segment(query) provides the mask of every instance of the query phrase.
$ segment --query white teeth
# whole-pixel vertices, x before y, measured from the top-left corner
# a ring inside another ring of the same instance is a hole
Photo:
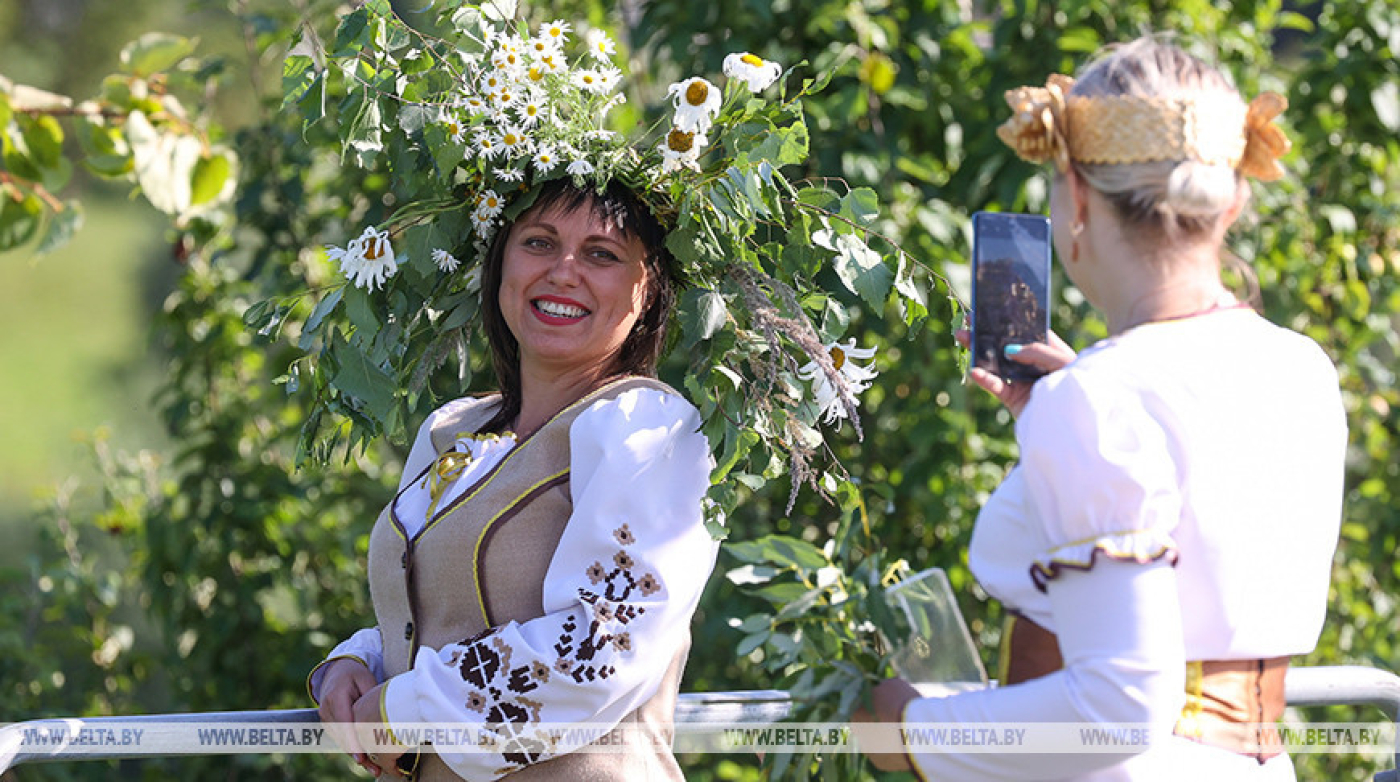
[[[589,311],[581,307],[574,306],[546,300],[535,300],[533,303],[536,308],[545,314],[556,317],[571,318],[581,317],[588,314]]]

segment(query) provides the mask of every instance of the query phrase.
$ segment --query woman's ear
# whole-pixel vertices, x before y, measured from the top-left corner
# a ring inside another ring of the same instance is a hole
[[[1089,203],[1089,186],[1075,168],[1071,165],[1065,172],[1065,177],[1070,189],[1070,193],[1074,207],[1074,219],[1071,224],[1083,225],[1087,222]]]
[[[1239,176],[1235,196],[1231,203],[1222,216],[1221,228],[1228,230],[1239,217],[1248,201],[1250,194],[1248,182],[1243,176]]]

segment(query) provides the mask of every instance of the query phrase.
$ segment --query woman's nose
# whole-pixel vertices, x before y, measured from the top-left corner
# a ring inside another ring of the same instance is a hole
[[[569,249],[562,249],[554,258],[547,271],[547,279],[551,282],[561,284],[572,284],[578,281],[578,259],[576,251]]]

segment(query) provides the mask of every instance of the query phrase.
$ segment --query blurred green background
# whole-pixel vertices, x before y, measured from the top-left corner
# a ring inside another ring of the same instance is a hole
[[[387,188],[385,181],[315,181],[299,149],[329,142],[276,117],[282,57],[290,28],[306,13],[324,38],[333,34],[332,11],[353,5],[319,0],[0,0],[0,75],[82,100],[96,93],[126,42],[151,29],[199,37],[199,55],[224,60],[218,92],[183,97],[238,139],[246,187],[272,205],[240,204],[248,221],[234,249],[191,257],[188,238],[126,186],[77,176],[69,190],[84,201],[87,224],[63,250],[38,258],[26,250],[0,255],[0,535],[0,722],[39,716],[305,705],[300,677],[330,644],[364,621],[363,536],[395,477],[396,449],[378,443],[354,462],[297,473],[290,468],[301,408],[271,384],[296,352],[287,337],[253,338],[241,319],[249,303],[285,291],[299,248],[343,240],[349,201]],[[535,17],[586,19],[612,30],[633,55],[636,78],[653,95],[684,72],[717,74],[724,54],[745,49],[791,66],[803,58],[838,75],[810,110],[815,169],[879,191],[890,235],[934,269],[954,277],[964,268],[966,215],[979,208],[1043,211],[1044,173],[1013,159],[990,133],[1006,113],[1001,91],[1074,68],[1102,44],[1153,30],[1177,30],[1184,43],[1223,62],[1247,94],[1275,88],[1294,102],[1285,122],[1297,146],[1286,181],[1255,191],[1259,220],[1247,221],[1230,242],[1260,273],[1267,316],[1315,338],[1339,364],[1351,428],[1346,524],[1336,562],[1327,628],[1308,664],[1361,663],[1397,670],[1400,515],[1400,397],[1395,380],[1400,281],[1400,0],[1284,4],[1272,1],[946,0],[637,0],[557,0],[536,4]],[[861,398],[867,438],[842,444],[838,456],[862,479],[875,537],[915,567],[945,566],[990,664],[999,638],[1000,610],[969,579],[964,552],[976,509],[1015,457],[1007,417],[961,383],[942,290],[930,286],[931,320],[907,329],[896,315],[857,318],[848,334],[880,349],[881,381]],[[763,647],[737,657],[738,622],[763,605],[717,575],[701,607],[686,687],[701,690],[773,686]],[[317,778],[347,769],[324,758],[239,758],[231,761],[41,766],[15,775],[22,779]],[[786,515],[788,485],[779,480],[731,520],[738,541],[777,531],[824,541],[834,511],[808,494]],[[1366,779],[1377,765],[1369,758],[1319,755],[1299,758],[1301,780]],[[1057,304],[1055,326],[1079,347],[1102,335],[1102,325],[1071,295]],[[688,758],[692,779],[753,779],[762,774],[750,757]],[[1374,713],[1333,710],[1312,717],[1370,721]]]

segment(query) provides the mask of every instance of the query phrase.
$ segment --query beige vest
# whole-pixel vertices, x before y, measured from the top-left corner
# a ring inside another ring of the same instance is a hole
[[[410,541],[393,513],[393,502],[382,512],[371,533],[368,565],[370,591],[383,642],[385,674],[393,676],[410,669],[418,649],[462,642],[509,621],[523,622],[544,615],[542,591],[545,575],[571,512],[569,430],[576,416],[597,401],[611,399],[632,388],[645,387],[676,393],[658,380],[627,378],[609,383],[570,406],[516,446],[497,466],[444,508]],[[512,772],[510,780],[683,780],[671,751],[673,715],[689,640],[677,650],[656,695],[624,719],[621,727],[641,732],[648,739],[615,751],[571,753]],[[477,432],[493,415],[500,399],[495,396],[474,400],[459,415],[439,423],[432,432],[432,444],[440,454],[463,432]],[[450,780],[458,778],[435,754],[419,753],[418,780]],[[529,721],[530,705],[507,694],[498,703],[501,711],[487,721]],[[562,645],[561,658],[572,664],[572,650],[588,639],[582,627]]]

